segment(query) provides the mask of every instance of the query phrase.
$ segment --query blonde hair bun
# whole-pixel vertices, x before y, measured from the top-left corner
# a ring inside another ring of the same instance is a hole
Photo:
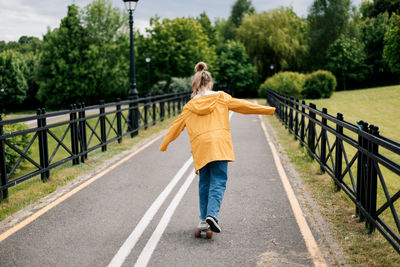
[[[196,64],[195,69],[196,72],[199,72],[207,70],[207,64],[203,62],[200,62]]]

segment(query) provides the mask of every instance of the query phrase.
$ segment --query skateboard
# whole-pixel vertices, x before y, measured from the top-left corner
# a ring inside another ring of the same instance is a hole
[[[195,237],[197,238],[201,238],[201,237],[209,239],[211,239],[213,235],[213,233],[209,228],[207,229],[197,229],[195,232]]]

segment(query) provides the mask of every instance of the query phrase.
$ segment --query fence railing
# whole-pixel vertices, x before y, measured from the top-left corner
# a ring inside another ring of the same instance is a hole
[[[319,111],[313,103],[306,105],[305,101],[300,101],[291,97],[287,97],[271,90],[267,90],[267,102],[276,108],[276,115],[294,136],[309,152],[320,165],[322,170],[330,175],[335,183],[337,190],[342,189],[355,204],[356,212],[360,222],[364,222],[370,234],[377,228],[399,254],[400,252],[400,223],[398,215],[400,204],[398,200],[400,196],[400,143],[385,137],[379,134],[379,128],[361,120],[355,125],[344,120],[343,114],[338,113],[336,117],[329,114],[326,107]]]
[[[140,130],[179,113],[184,105],[190,98],[191,92],[181,92],[148,97],[131,100],[118,101],[111,103],[100,101],[99,105],[85,107],[84,102],[77,105],[71,105],[69,110],[47,113],[44,108],[37,110],[37,115],[14,119],[2,120],[0,114],[0,201],[8,196],[8,188],[41,174],[41,180],[45,182],[50,178],[50,170],[72,160],[73,165],[84,163],[88,157],[88,153],[99,148],[106,152],[108,143],[117,141],[121,142],[123,137],[127,135],[135,136]],[[32,120],[36,121],[36,127],[9,132],[6,131],[7,125],[32,122]],[[23,149],[11,140],[22,137],[30,141]],[[11,153],[17,155],[13,163],[9,165],[7,158]],[[138,120],[136,129],[132,120]],[[55,121],[55,117],[60,118]]]

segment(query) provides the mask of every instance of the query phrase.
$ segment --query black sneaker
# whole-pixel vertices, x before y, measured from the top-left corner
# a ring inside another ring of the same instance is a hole
[[[218,233],[221,232],[221,228],[218,223],[218,220],[215,218],[211,216],[207,216],[206,218],[206,222],[209,224],[211,231]]]

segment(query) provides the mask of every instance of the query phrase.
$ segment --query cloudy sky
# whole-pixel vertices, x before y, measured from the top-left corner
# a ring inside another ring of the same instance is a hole
[[[26,0],[0,0],[0,40],[11,41],[16,41],[22,35],[36,36],[42,38],[42,35],[46,33],[48,26],[52,29],[59,26],[61,19],[66,16],[67,10],[67,6],[74,3],[81,7],[87,5],[92,0],[42,0],[38,1]],[[162,18],[166,17],[171,18],[186,16],[197,17],[201,12],[205,11],[212,20],[217,17],[228,17],[232,6],[235,0],[172,0],[168,1],[162,0],[139,0],[137,8],[135,12],[135,27],[139,27],[142,31],[148,24],[149,18],[157,14]],[[314,0],[252,0],[257,12],[272,9],[281,6],[292,6],[295,12],[301,17],[305,17],[310,6]],[[124,8],[123,0],[112,0],[113,5],[122,9]],[[352,0],[353,4],[358,6],[362,0]]]

